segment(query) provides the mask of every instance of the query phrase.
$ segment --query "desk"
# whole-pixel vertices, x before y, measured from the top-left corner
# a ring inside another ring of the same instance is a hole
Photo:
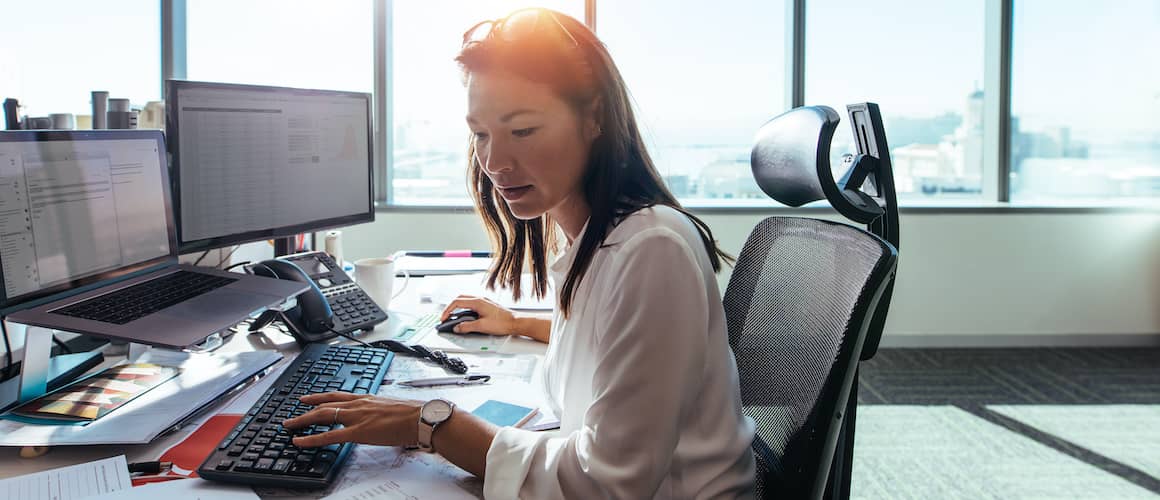
[[[129,462],[156,460],[164,451],[179,443],[196,429],[197,425],[190,425],[181,430],[161,437],[146,445],[70,446],[55,447],[42,457],[27,459],[19,457],[19,449],[10,447],[0,448],[0,479],[124,454]],[[414,320],[436,309],[437,305],[420,303],[420,297],[427,294],[420,278],[411,278],[407,288],[388,307],[390,319],[359,338],[369,341],[393,337]],[[436,456],[420,456],[400,457],[398,449],[359,445],[344,467],[343,475],[348,474],[358,467],[360,461],[373,461],[372,467],[381,467],[386,461],[407,459],[425,461],[430,464],[451,468],[435,472],[460,474],[461,489],[478,494],[482,491],[482,480],[471,476]],[[282,352],[286,358],[292,358],[299,353],[298,345],[291,338],[268,327],[263,333],[251,335],[235,334],[218,352],[238,352],[263,349],[270,349]],[[547,346],[527,339],[512,339],[513,351],[543,355]],[[124,356],[107,356],[106,361],[95,370],[103,369],[122,360]],[[311,492],[297,492],[299,498],[317,498],[324,495],[323,491]],[[263,497],[287,498],[288,492],[260,492]],[[388,377],[403,363],[414,360],[397,357],[389,372]],[[206,414],[211,415],[226,407],[228,402],[224,401]],[[251,394],[262,385],[260,380],[257,386],[246,389],[246,393]],[[392,386],[384,385],[379,394],[387,394]],[[262,380],[271,381],[278,376],[276,371]],[[336,484],[343,485],[341,478]]]

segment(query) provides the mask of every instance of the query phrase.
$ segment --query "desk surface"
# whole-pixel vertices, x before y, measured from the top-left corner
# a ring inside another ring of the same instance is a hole
[[[129,462],[156,460],[165,451],[190,435],[198,425],[189,425],[179,431],[162,436],[149,444],[141,445],[64,446],[52,448],[47,454],[34,458],[21,458],[16,447],[0,447],[0,479],[101,459],[124,454]],[[427,465],[422,469],[446,476],[442,485],[458,483],[460,491],[480,495],[482,491],[482,481],[471,476],[437,456],[413,453],[401,454],[397,447],[357,446],[344,469],[344,476],[358,471],[366,475],[370,471],[404,466],[412,462]],[[431,297],[431,290],[422,288],[422,279],[412,278],[406,290],[388,306],[389,320],[359,337],[367,341],[391,338],[418,318],[438,309],[438,304],[421,303],[421,297]],[[301,352],[292,338],[268,327],[264,332],[248,335],[234,334],[218,352],[240,352],[254,350],[277,350],[289,359]],[[530,340],[513,338],[505,351],[542,355],[547,346]],[[400,371],[407,369],[407,363],[416,363],[414,359],[396,358],[388,374],[388,378],[398,378]],[[264,389],[263,381],[272,382],[278,373],[272,373],[243,392],[251,395]],[[210,410],[198,423],[229,406],[231,398],[225,398],[218,406]],[[102,369],[120,361],[125,357],[108,355],[105,362],[94,370]],[[287,498],[291,492],[258,491],[264,497]],[[384,385],[378,394],[397,396],[397,386]],[[298,498],[318,498],[333,491],[304,492]],[[335,489],[351,485],[340,478]],[[416,481],[434,481],[433,477],[415,477]],[[435,491],[427,490],[427,497],[438,497]],[[530,384],[520,390],[530,391]],[[539,396],[523,395],[530,398]]]

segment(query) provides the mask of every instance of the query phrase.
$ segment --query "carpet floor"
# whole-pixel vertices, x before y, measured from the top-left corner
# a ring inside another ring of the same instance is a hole
[[[875,358],[861,365],[852,486],[852,498],[972,498],[1160,498],[1160,348],[1079,348],[1073,349],[882,349]]]

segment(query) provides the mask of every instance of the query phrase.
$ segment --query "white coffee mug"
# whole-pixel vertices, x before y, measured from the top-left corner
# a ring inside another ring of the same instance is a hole
[[[378,257],[355,260],[355,279],[358,284],[383,310],[387,310],[390,302],[393,297],[392,293],[395,273],[395,261],[393,257]]]

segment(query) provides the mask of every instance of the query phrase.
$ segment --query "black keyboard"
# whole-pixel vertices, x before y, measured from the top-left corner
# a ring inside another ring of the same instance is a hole
[[[330,485],[353,448],[353,443],[335,444],[319,448],[297,448],[290,439],[295,435],[307,435],[325,432],[342,426],[315,425],[292,432],[281,426],[283,420],[302,415],[314,407],[298,402],[301,395],[342,390],[359,394],[376,394],[393,358],[393,353],[383,349],[354,346],[330,346],[323,344],[309,344],[285,370],[272,386],[243,417],[241,421],[208,457],[198,470],[199,477],[211,480],[268,487],[324,488]]]
[[[152,313],[177,304],[234,282],[237,278],[232,278],[182,270],[140,283],[52,311],[53,313],[114,324],[126,324]]]

